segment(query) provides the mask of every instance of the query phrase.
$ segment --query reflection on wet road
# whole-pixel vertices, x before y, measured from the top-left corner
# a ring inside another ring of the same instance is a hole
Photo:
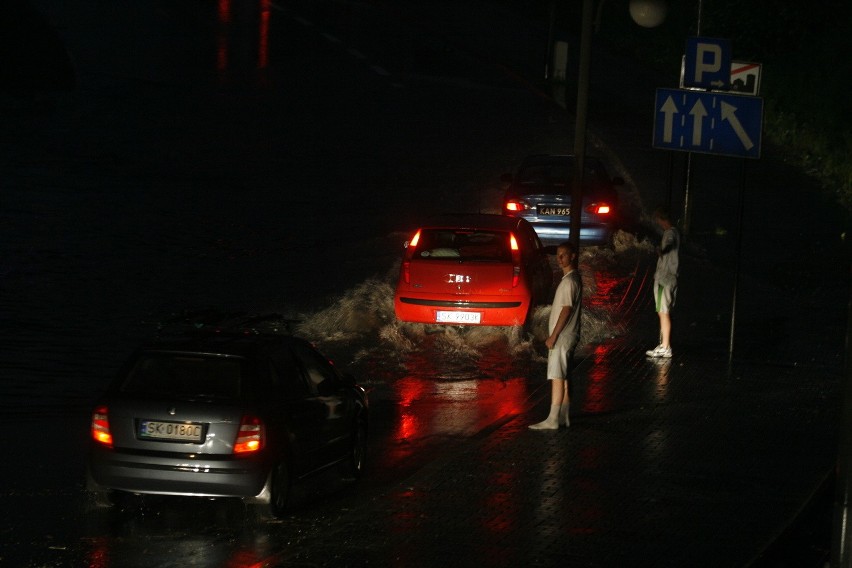
[[[373,303],[350,300],[387,293],[385,283],[370,279],[313,314],[304,315],[300,331],[361,377],[370,393],[372,418],[366,475],[357,485],[324,475],[301,486],[301,507],[288,519],[271,522],[259,518],[239,501],[157,497],[131,498],[112,509],[97,508],[88,502],[82,486],[82,459],[85,453],[86,423],[83,407],[72,419],[74,426],[63,430],[69,441],[60,454],[73,476],[62,475],[48,464],[60,456],[36,458],[48,460],[41,472],[2,496],[2,502],[23,514],[4,521],[4,558],[28,558],[34,565],[54,562],[98,566],[248,566],[273,559],[304,539],[313,539],[349,509],[379,497],[439,456],[525,412],[547,392],[540,343],[524,335],[519,328],[468,328],[401,324]],[[643,249],[621,250],[622,265],[606,250],[589,252],[582,267],[589,308],[584,323],[591,338],[605,330],[609,337],[619,331],[610,325],[615,307],[624,303],[623,293],[634,289],[629,265]],[[580,413],[602,415],[612,410],[608,405],[614,388],[606,341],[583,351],[582,356],[592,360],[587,387],[575,395]],[[483,506],[505,510],[494,518],[511,514],[512,495],[496,493]],[[332,334],[314,336],[309,332],[324,328],[330,313],[351,323]],[[39,420],[47,438],[56,430],[61,417],[41,414]],[[511,486],[512,468],[492,471],[493,483]],[[350,312],[371,304],[375,317],[363,318]],[[493,519],[487,531],[509,530],[508,517],[505,526]],[[393,523],[402,531],[407,520],[399,517]],[[36,536],[45,531],[52,535],[46,542]],[[546,321],[547,306],[538,315]]]
[[[568,132],[561,114],[493,69],[446,47],[442,39],[404,25],[364,4],[312,2],[305,13],[288,12],[277,2],[160,3],[102,6],[83,1],[44,1],[75,58],[80,90],[46,102],[44,108],[3,98],[3,207],[0,211],[2,374],[0,381],[0,442],[7,456],[0,499],[0,562],[18,566],[253,566],[320,534],[345,512],[371,500],[452,449],[527,410],[546,391],[541,344],[548,307],[536,310],[533,340],[517,329],[439,327],[401,324],[393,319],[392,292],[403,235],[413,218],[452,203],[467,210],[500,208],[496,177],[516,156],[518,142],[502,143],[508,129],[519,139],[564,141]],[[239,501],[156,498],[133,499],[112,510],[92,507],[83,488],[90,404],[131,350],[173,314],[204,307],[283,313],[302,322],[298,330],[358,377],[371,394],[372,416],[367,474],[357,486],[321,476],[303,486],[304,506],[282,522],[259,521]],[[584,341],[593,342],[620,333],[611,311],[631,288],[633,267],[646,250],[636,242],[623,250],[590,250],[583,259],[589,305],[584,317]],[[601,352],[598,405],[606,405],[606,353]],[[512,469],[504,466],[490,473],[495,484],[511,483]],[[482,506],[511,508],[511,496],[503,493]],[[508,530],[498,522],[486,530]]]

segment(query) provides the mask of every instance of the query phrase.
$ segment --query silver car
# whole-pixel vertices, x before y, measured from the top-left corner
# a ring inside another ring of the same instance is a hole
[[[357,478],[364,468],[369,404],[365,391],[305,340],[285,335],[203,332],[171,340],[159,340],[135,352],[93,410],[91,426],[91,447],[87,472],[87,487],[101,504],[108,504],[123,493],[241,498],[278,517],[284,514],[291,504],[291,484],[332,466],[340,466],[344,477]]]
[[[577,210],[572,203],[572,192],[575,158],[571,155],[533,155],[524,159],[515,174],[505,173],[500,178],[506,189],[503,201],[503,215],[525,218],[533,227],[544,245],[557,245],[570,239],[571,216]],[[585,157],[584,170],[579,243],[587,245],[609,244],[622,221],[616,186],[625,184],[621,177],[610,177],[602,161],[595,157]]]

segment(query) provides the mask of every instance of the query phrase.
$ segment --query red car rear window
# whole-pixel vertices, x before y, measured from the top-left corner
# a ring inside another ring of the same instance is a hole
[[[426,260],[440,260],[457,259],[461,261],[512,262],[512,257],[508,233],[498,231],[459,229],[423,229],[420,241],[414,254],[414,258]]]

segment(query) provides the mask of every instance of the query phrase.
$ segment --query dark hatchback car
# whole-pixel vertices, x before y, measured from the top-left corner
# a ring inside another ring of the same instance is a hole
[[[364,466],[368,420],[368,401],[365,391],[348,375],[342,373],[307,341],[289,335],[202,332],[174,339],[160,339],[135,352],[93,410],[87,485],[100,505],[114,502],[122,493],[241,498],[264,512],[280,517],[290,507],[292,483],[333,466],[340,466],[342,477],[359,478]]]
[[[524,158],[515,174],[506,173],[501,176],[501,182],[508,187],[504,196],[502,210],[504,215],[523,218],[530,222],[544,245],[556,245],[570,239],[571,216],[575,210],[572,203],[572,198],[575,157],[571,155],[534,155]],[[583,195],[580,229],[580,243],[587,245],[601,245],[610,243],[621,222],[618,194],[616,186],[625,184],[621,177],[610,177],[604,164],[599,158],[588,156],[584,160]]]

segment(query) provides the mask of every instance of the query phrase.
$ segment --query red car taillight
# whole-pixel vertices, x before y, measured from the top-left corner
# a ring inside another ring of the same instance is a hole
[[[246,415],[242,418],[239,430],[233,448],[233,453],[238,454],[248,453],[258,451],[262,449],[265,443],[265,429],[262,421],[258,417]]]
[[[420,236],[421,234],[421,230],[418,230],[412,238],[410,242],[408,243],[407,248],[408,248],[412,250],[418,245]]]
[[[412,238],[406,245],[405,259],[402,264],[402,270],[403,280],[406,284],[410,284],[410,260],[419,242],[421,234],[421,230],[418,230]]]
[[[594,203],[589,205],[586,209],[586,211],[593,214],[602,215],[609,215],[613,209],[608,204],[604,203]]]
[[[95,408],[92,415],[91,430],[92,438],[97,442],[107,447],[112,448],[113,442],[110,430],[108,416],[108,411],[107,407],[102,405]]]
[[[510,246],[513,263],[513,273],[512,286],[513,288],[518,286],[520,278],[521,266],[521,256],[518,242],[514,234],[510,233]]]

